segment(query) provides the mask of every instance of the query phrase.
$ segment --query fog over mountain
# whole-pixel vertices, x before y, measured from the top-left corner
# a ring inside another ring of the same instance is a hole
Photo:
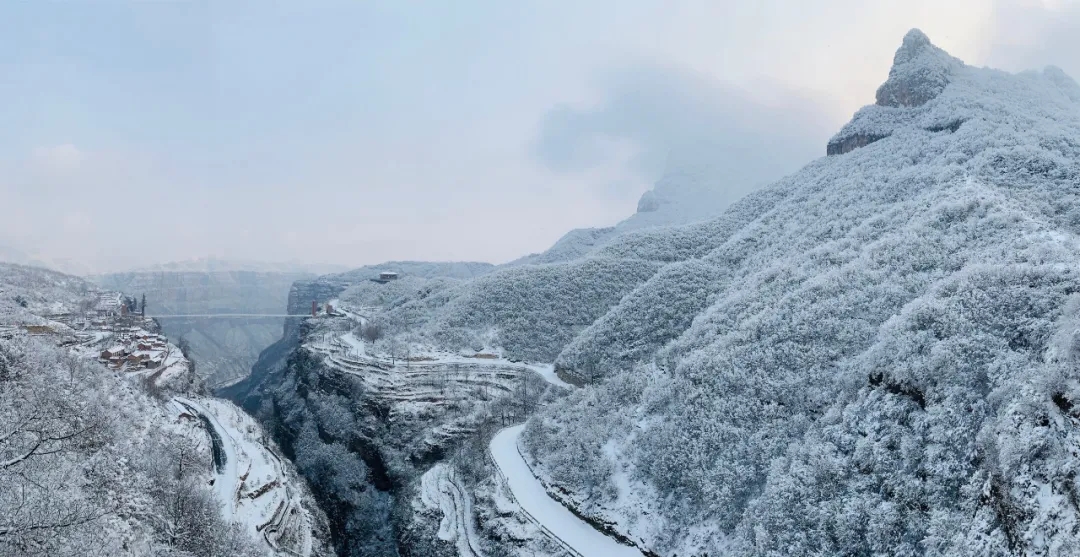
[[[0,266],[0,554],[20,556],[517,557],[1080,556],[1080,83],[1079,4],[1057,1],[678,1],[661,3],[555,2],[425,5],[390,2],[249,6],[201,3],[21,4],[0,9],[0,122]]]
[[[249,384],[231,394],[293,440],[348,419],[371,425],[361,435],[344,428],[323,443],[360,444],[363,465],[387,475],[380,500],[358,501],[338,512],[388,516],[378,535],[348,534],[339,544],[403,534],[438,555],[439,542],[466,539],[473,550],[511,554],[537,551],[545,535],[508,545],[504,533],[517,527],[495,516],[506,484],[524,508],[540,512],[493,441],[494,468],[476,465],[482,439],[508,422],[499,398],[469,385],[485,377],[485,359],[500,373],[553,361],[549,383],[509,391],[519,401],[510,423],[527,418],[517,446],[548,495],[574,511],[578,519],[532,514],[555,538],[574,547],[566,520],[580,520],[627,544],[654,555],[814,555],[827,554],[970,555],[1067,555],[1078,550],[1071,529],[1080,517],[1074,498],[1077,436],[1075,339],[1078,281],[1076,201],[1080,200],[1080,86],[1057,67],[1014,74],[966,65],[914,30],[907,33],[874,100],[818,148],[823,157],[711,217],[687,216],[681,226],[633,226],[633,219],[656,210],[647,195],[627,225],[571,232],[550,249],[473,278],[403,275],[384,284],[345,274],[297,284],[290,305],[331,299],[341,315],[295,328],[261,359]],[[434,482],[472,493],[477,531],[435,532],[427,521]],[[656,191],[694,199],[702,181],[670,167]],[[316,482],[315,490],[325,501],[333,486]],[[345,398],[335,381],[357,382]]]
[[[831,0],[814,10],[789,0],[750,3],[685,1],[626,5],[527,2],[525,6],[410,6],[387,3],[337,4],[307,13],[284,5],[258,6],[124,2],[68,5],[58,12],[29,2],[6,6],[0,24],[5,85],[0,91],[0,119],[10,131],[0,144],[0,243],[67,272],[100,274],[213,255],[221,259],[362,265],[391,260],[480,260],[501,263],[544,249],[572,228],[612,226],[633,212],[641,195],[662,176],[669,153],[703,142],[717,146],[709,161],[724,161],[723,205],[810,162],[819,146],[871,95],[891,57],[896,36],[917,25],[968,62],[1017,71],[1053,62],[1075,75],[1080,49],[1070,48],[1078,10],[1073,2],[969,1],[862,2]]]

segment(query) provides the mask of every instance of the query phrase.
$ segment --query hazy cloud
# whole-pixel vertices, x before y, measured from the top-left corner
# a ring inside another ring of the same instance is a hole
[[[808,94],[795,92],[778,85],[762,85],[753,93],[678,69],[656,66],[637,66],[610,74],[603,80],[601,101],[591,106],[558,106],[546,115],[535,148],[537,156],[548,167],[561,172],[578,172],[610,161],[611,150],[602,146],[625,141],[636,147],[636,155],[629,161],[632,168],[644,178],[655,180],[672,157],[680,164],[708,165],[722,172],[730,184],[732,197],[737,198],[753,187],[779,178],[822,154],[835,125],[825,109]]]
[[[1021,2],[1007,2],[998,0],[996,4],[993,38],[987,53],[986,63],[1013,71],[1042,68],[1047,65],[1057,65],[1075,80],[1080,78],[1080,2],[1069,0],[1060,0]]]
[[[811,4],[794,0],[680,0],[645,2],[543,0],[497,3],[418,4],[375,0],[315,5],[186,2],[13,2],[0,5],[0,174],[0,242],[39,260],[76,262],[70,268],[112,269],[207,256],[248,260],[327,262],[354,265],[390,259],[481,259],[499,262],[544,249],[570,228],[610,225],[629,215],[670,156],[721,167],[735,197],[824,153],[824,143],[860,105],[870,102],[905,31],[919,26],[940,46],[971,63],[1000,65],[1013,70],[1056,64],[1079,75],[1076,3],[962,0],[830,0]]]
[[[54,146],[40,147],[34,149],[31,154],[31,162],[45,172],[69,172],[78,169],[84,158],[84,153],[74,145],[69,143]]]

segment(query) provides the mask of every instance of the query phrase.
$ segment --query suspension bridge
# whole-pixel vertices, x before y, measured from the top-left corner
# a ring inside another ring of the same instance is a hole
[[[149,314],[145,317],[158,318],[298,318],[311,317],[311,313],[297,314],[276,314],[254,313],[207,313],[203,314]]]

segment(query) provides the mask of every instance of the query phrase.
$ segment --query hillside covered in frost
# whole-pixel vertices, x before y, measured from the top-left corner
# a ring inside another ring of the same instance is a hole
[[[594,369],[610,379],[550,407],[527,429],[527,446],[551,481],[573,492],[582,510],[606,520],[664,555],[730,552],[741,555],[889,554],[898,555],[1060,555],[1076,553],[1078,442],[1080,273],[1080,87],[1056,69],[1017,75],[965,66],[913,31],[907,35],[875,105],[864,108],[829,144],[829,156],[740,203],[706,227],[716,234],[695,234],[693,254],[669,265],[572,341],[559,358],[568,370]]]
[[[116,366],[98,359],[103,350],[113,351],[133,322],[132,318],[117,324],[115,312],[102,310],[101,302],[120,299],[120,293],[102,291],[82,279],[38,268],[0,264],[0,555],[56,557],[125,556],[217,557],[281,555],[328,556],[319,536],[326,537],[324,519],[313,506],[304,485],[290,468],[270,455],[274,450],[255,425],[232,416],[243,414],[231,404],[199,395],[204,390],[193,374],[190,363],[171,343],[161,367],[147,369],[130,364]],[[215,438],[209,435],[210,421],[202,422],[176,401],[215,409],[222,424],[240,424]]]
[[[515,356],[555,362],[562,377],[590,385],[549,406],[530,421],[523,439],[538,472],[582,511],[661,555],[1005,555],[1065,555],[1079,552],[1074,533],[1080,522],[1080,336],[1080,86],[1056,68],[1018,74],[966,66],[914,30],[906,36],[874,104],[863,108],[823,149],[829,155],[733,205],[717,219],[674,228],[579,232],[553,255],[518,261],[473,280],[415,280],[373,304],[368,286],[345,288],[342,299],[380,306],[371,317],[405,340],[450,348],[487,347]]]

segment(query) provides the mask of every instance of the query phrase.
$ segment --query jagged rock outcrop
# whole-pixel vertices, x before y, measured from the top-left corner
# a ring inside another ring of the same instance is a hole
[[[896,124],[905,123],[921,112],[916,110],[939,96],[949,84],[953,74],[965,66],[962,62],[932,44],[927,36],[916,28],[908,32],[896,54],[887,80],[876,91],[876,104],[860,110],[854,119],[827,143],[827,156],[841,155],[889,137]]]
[[[876,93],[876,104],[880,106],[901,107],[911,107],[920,106],[939,95],[948,84],[952,70],[964,64],[932,44],[927,36],[918,29],[911,29],[904,38],[901,46],[896,52],[888,80],[879,87]]]
[[[827,146],[827,155],[830,156],[844,154],[858,148],[863,147],[872,143],[888,137],[888,135],[858,134],[854,134],[849,136],[830,141]]]

